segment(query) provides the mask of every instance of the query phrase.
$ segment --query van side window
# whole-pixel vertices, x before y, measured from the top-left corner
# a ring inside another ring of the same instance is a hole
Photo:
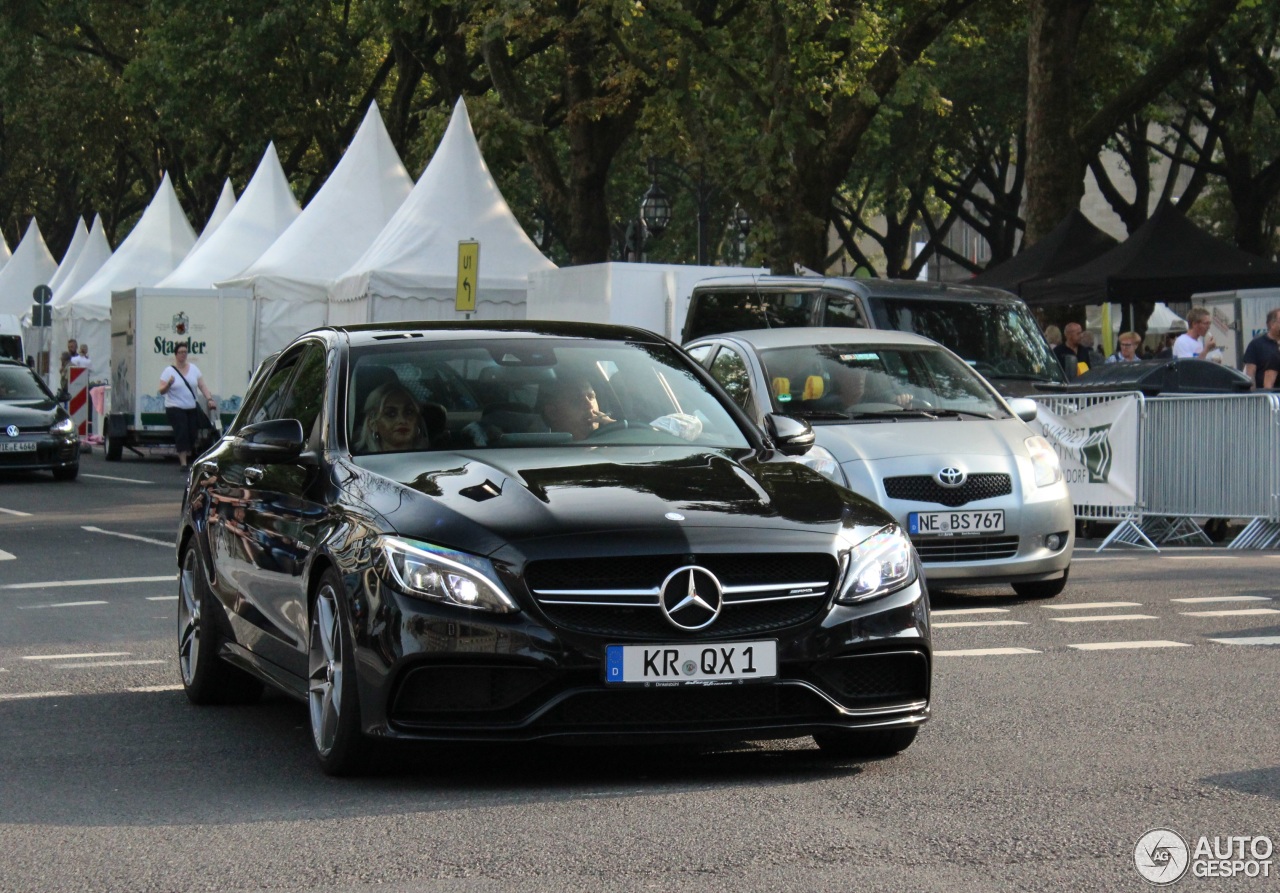
[[[695,293],[687,329],[683,336],[686,341],[707,335],[719,334],[725,332],[766,328],[764,309],[755,290],[717,290]]]
[[[837,327],[866,328],[867,323],[858,304],[855,300],[829,296],[825,307],[822,325]]]
[[[716,356],[709,370],[713,378],[720,384],[739,407],[754,416],[751,400],[750,382],[748,369],[744,360],[737,352],[727,347],[722,347]]]

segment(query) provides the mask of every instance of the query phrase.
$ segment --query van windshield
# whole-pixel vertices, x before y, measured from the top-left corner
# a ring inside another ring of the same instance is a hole
[[[1066,379],[1035,322],[1025,307],[1014,304],[974,302],[960,305],[953,301],[934,301],[917,298],[870,297],[867,301],[875,327],[916,333],[941,343],[964,359],[973,369],[989,379],[1060,382]]]

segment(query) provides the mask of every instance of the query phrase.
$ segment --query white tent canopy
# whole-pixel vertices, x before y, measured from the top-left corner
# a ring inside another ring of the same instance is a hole
[[[2,233],[0,233],[0,270],[6,265],[12,254],[6,241]]]
[[[190,251],[193,254],[202,247],[225,220],[236,205],[236,198],[233,186],[229,178],[224,181],[221,192],[213,210],[203,230]]]
[[[524,318],[529,272],[555,268],[526,235],[503,198],[482,157],[463,101],[459,98],[444,137],[415,188],[365,253],[336,281],[330,292],[329,321],[336,324],[413,319],[453,318],[460,240],[478,240],[480,248],[475,317],[480,318]]]
[[[36,221],[33,217],[23,238],[9,260],[0,271],[0,314],[10,314],[20,317],[30,312],[35,286],[47,285],[57,271],[57,263],[47,247]]]
[[[54,293],[52,302],[55,307],[64,304],[99,271],[112,254],[111,249],[105,234],[105,228],[100,215],[97,215],[86,237],[71,266],[63,277],[63,267],[58,268],[62,280],[55,285],[51,283]],[[67,264],[64,258],[63,266]]]
[[[219,287],[252,288],[256,306],[255,362],[284,346],[293,337],[326,321],[328,290],[333,281],[361,256],[412,192],[414,185],[392,143],[376,105],[371,105],[350,145],[324,185],[297,218],[259,259],[237,276],[218,283]]]
[[[195,240],[195,235],[179,203],[167,173],[154,197],[131,233],[94,275],[62,304],[54,307],[55,336],[61,338],[74,337],[89,344],[95,377],[105,374],[110,354],[110,312],[112,291],[150,286],[169,274],[188,253]]]
[[[83,218],[78,218],[72,240],[62,258],[54,275],[50,280],[48,284],[51,290],[56,291],[69,274],[74,265],[76,260],[88,239],[88,230],[85,225]]]
[[[225,219],[199,248],[191,251],[172,272],[155,285],[160,288],[211,289],[215,282],[234,276],[258,259],[297,217],[300,210],[287,181],[272,142],[267,148],[257,170],[240,197]]]

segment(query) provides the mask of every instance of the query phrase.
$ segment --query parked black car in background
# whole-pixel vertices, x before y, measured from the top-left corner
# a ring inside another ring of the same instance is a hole
[[[42,470],[51,471],[56,480],[73,481],[79,472],[79,440],[72,420],[50,390],[34,371],[22,362],[0,358],[0,472]]]
[[[1048,393],[1080,393],[1134,390],[1142,392],[1146,397],[1179,394],[1228,394],[1248,392],[1252,386],[1250,379],[1234,368],[1205,360],[1189,359],[1154,359],[1135,362],[1097,365],[1068,383],[1059,385],[1040,384],[1041,391]]]
[[[341,774],[361,767],[370,738],[429,741],[658,741],[812,736],[839,755],[889,755],[908,746],[929,714],[931,656],[926,588],[910,541],[884,510],[786,457],[808,450],[814,434],[805,422],[769,416],[764,436],[697,365],[665,339],[639,330],[569,323],[413,323],[318,330],[299,338],[260,373],[231,429],[193,468],[179,529],[179,660],[186,693],[196,703],[251,700],[266,682],[308,702],[312,742],[324,771]],[[569,432],[553,430],[563,411],[547,407],[569,393],[576,401]]]

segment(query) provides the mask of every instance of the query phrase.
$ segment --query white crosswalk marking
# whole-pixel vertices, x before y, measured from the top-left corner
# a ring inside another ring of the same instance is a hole
[[[1242,609],[1211,611],[1178,612],[1183,616],[1194,617],[1216,617],[1239,616],[1250,616],[1274,614],[1280,614],[1280,609],[1268,608],[1256,608],[1254,609]]]
[[[1226,644],[1235,645],[1280,645],[1280,636],[1258,636],[1251,637],[1212,638],[1210,641]]]
[[[1092,602],[1086,603],[1043,605],[1041,607],[1050,610],[1062,611],[1071,610],[1085,610],[1102,609],[1116,607],[1133,607],[1142,605],[1138,602]]]
[[[1271,601],[1271,597],[1265,596],[1214,596],[1210,597],[1176,598],[1169,600],[1176,603],[1201,603],[1234,602]]]
[[[1117,614],[1115,615],[1102,615],[1078,617],[1058,617],[1052,618],[1054,622],[1071,623],[1117,621],[1140,620],[1154,620],[1158,618],[1153,615],[1131,614]]]
[[[1192,647],[1190,643],[1162,640],[1148,640],[1146,641],[1104,642],[1073,644],[1069,645],[1070,648],[1081,650],[1116,650],[1177,647]]]
[[[1010,609],[998,608],[967,608],[963,609],[952,609],[934,610],[930,612],[935,617],[948,616],[968,615],[983,614],[1008,613]]]
[[[1027,654],[1038,654],[1043,652],[1026,648],[1006,647],[1004,648],[991,648],[933,651],[934,656],[993,656]]]
[[[1027,625],[1026,621],[1002,620],[997,620],[993,621],[976,621],[956,622],[934,623],[933,627],[937,629],[951,628],[982,627],[1022,625]]]

